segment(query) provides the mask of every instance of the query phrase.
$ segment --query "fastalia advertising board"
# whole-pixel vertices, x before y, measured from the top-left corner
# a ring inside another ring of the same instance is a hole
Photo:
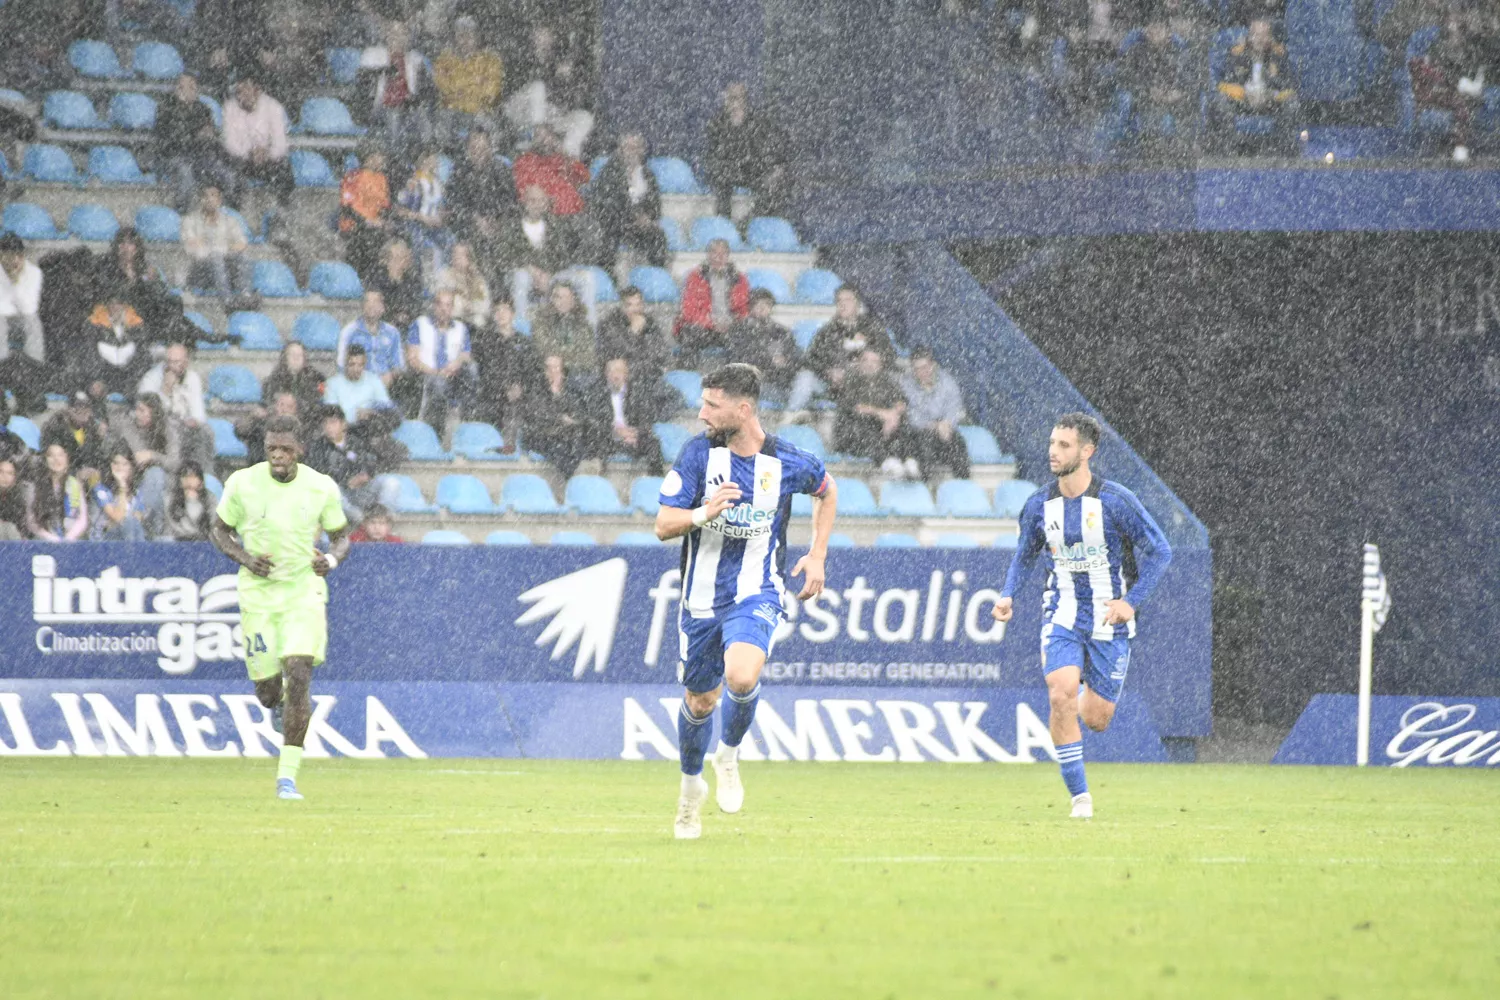
[[[634,549],[360,546],[330,579],[330,653],[315,682],[557,683],[581,688],[603,684],[675,684],[678,665],[676,622],[680,577],[676,548]],[[68,546],[0,545],[0,678],[245,681],[234,566],[207,545],[79,544]],[[989,617],[1009,552],[836,550],[829,559],[827,591],[816,602],[791,602],[765,673],[768,685],[927,688],[1038,688],[1039,579],[1017,605],[1017,619],[1005,627]],[[1193,735],[1207,731],[1210,686],[1208,601],[1188,552],[1143,612],[1126,701],[1140,699],[1165,735]]]

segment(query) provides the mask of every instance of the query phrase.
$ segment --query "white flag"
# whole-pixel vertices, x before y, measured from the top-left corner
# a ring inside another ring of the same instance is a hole
[[[1372,619],[1375,631],[1379,631],[1385,622],[1391,607],[1391,602],[1386,579],[1381,567],[1378,546],[1366,542],[1364,546],[1363,571],[1362,604],[1369,606],[1373,611]]]

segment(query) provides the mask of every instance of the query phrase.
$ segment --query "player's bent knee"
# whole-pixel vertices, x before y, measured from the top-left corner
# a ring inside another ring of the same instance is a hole
[[[1090,710],[1082,713],[1081,718],[1085,726],[1095,732],[1103,732],[1108,728],[1112,720],[1113,713],[1112,709],[1107,711],[1097,710]]]
[[[717,689],[702,693],[686,692],[684,699],[689,713],[696,718],[702,718],[712,713],[717,706],[721,690]]]
[[[1075,689],[1058,685],[1049,687],[1049,700],[1052,711],[1056,714],[1074,715],[1078,713],[1079,699]]]

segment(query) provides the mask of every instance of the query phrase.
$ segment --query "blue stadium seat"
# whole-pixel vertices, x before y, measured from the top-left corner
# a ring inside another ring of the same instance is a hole
[[[792,328],[794,339],[799,349],[805,352],[810,346],[818,330],[824,325],[824,321],[819,319],[804,319],[796,322]]]
[[[940,534],[933,539],[933,547],[951,549],[963,549],[980,548],[979,542],[972,536],[964,533],[951,532]]]
[[[670,273],[662,268],[646,266],[637,266],[630,273],[630,283],[641,290],[644,300],[648,303],[677,303],[680,299],[680,291]]]
[[[67,226],[68,232],[80,239],[88,241],[108,241],[113,239],[119,228],[119,224],[113,213],[101,205],[95,204],[77,205],[70,213]]]
[[[877,517],[883,514],[868,486],[862,480],[847,476],[837,480],[838,502],[838,514],[842,517]],[[812,498],[804,494],[796,494],[793,498],[792,510],[794,515],[801,516],[810,515],[812,511]]]
[[[489,533],[484,540],[487,545],[511,546],[528,546],[532,544],[530,538],[522,532],[514,530],[497,530]]]
[[[22,440],[31,451],[40,451],[40,429],[37,424],[28,417],[18,414],[10,417],[7,424],[9,430]]]
[[[562,512],[545,480],[534,474],[522,473],[508,476],[502,486],[501,503],[506,510],[524,514],[553,514]]]
[[[144,205],[137,209],[134,219],[134,225],[143,240],[150,243],[170,242],[175,243],[180,241],[181,219],[177,212],[169,207],[157,205]]]
[[[838,275],[830,271],[817,268],[811,268],[799,273],[796,285],[796,301],[803,304],[822,305],[833,305],[836,292],[843,282]]]
[[[57,129],[74,130],[92,130],[108,128],[108,123],[99,117],[92,101],[87,95],[73,91],[53,91],[45,97],[43,105],[43,121]]]
[[[204,478],[204,486],[216,502],[222,497],[223,489],[223,482],[216,476],[211,473],[205,473]]]
[[[270,260],[260,260],[255,263],[253,271],[253,288],[259,294],[268,298],[294,298],[301,297],[301,291],[291,270],[282,261]]]
[[[147,80],[167,82],[173,81],[184,72],[184,64],[181,55],[173,45],[161,42],[149,41],[138,44],[134,50],[132,64],[136,73]]]
[[[24,155],[22,170],[23,175],[37,182],[79,184],[83,179],[69,153],[59,146],[50,144],[36,144],[28,147]]]
[[[88,175],[104,185],[128,185],[155,184],[155,179],[153,175],[142,172],[132,152],[124,146],[115,145],[94,146],[90,151],[88,161]]]
[[[225,458],[245,458],[249,454],[246,444],[236,436],[232,422],[222,417],[209,417],[208,423],[213,435],[216,457]]]
[[[587,532],[575,530],[561,530],[553,533],[549,540],[549,545],[591,547],[598,544],[593,535]]]
[[[829,535],[828,544],[828,548],[853,548],[857,547],[853,538],[846,533],[838,532],[834,532]]]
[[[693,219],[690,230],[691,249],[698,251],[706,250],[709,242],[715,239],[724,239],[729,245],[731,250],[739,252],[745,249],[743,241],[733,222],[721,216],[706,216]]]
[[[640,476],[632,481],[630,489],[630,507],[651,517],[655,517],[659,509],[659,496],[663,478],[654,476]]]
[[[433,428],[424,422],[416,420],[404,420],[393,434],[395,439],[407,447],[411,459],[415,461],[450,461],[453,456],[442,448],[441,442]]]
[[[347,107],[339,99],[328,97],[313,97],[303,102],[297,131],[319,135],[342,136],[362,135],[366,131],[355,124]]]
[[[596,156],[591,162],[590,167],[590,182],[596,181],[603,168],[607,165],[609,158],[607,155]]]
[[[1018,517],[1026,501],[1038,488],[1036,484],[1025,480],[1016,479],[999,482],[994,490],[994,511],[1000,517],[1013,518]]]
[[[777,435],[790,444],[817,457],[821,461],[826,461],[826,449],[823,441],[816,429],[809,426],[792,424],[781,428],[776,431]]]
[[[676,252],[684,251],[688,249],[687,243],[683,236],[680,224],[674,217],[664,216],[659,221],[659,225],[665,235],[669,251]]]
[[[474,476],[466,474],[450,474],[442,477],[438,482],[435,499],[438,506],[454,514],[497,514],[501,509],[495,504],[483,482]]]
[[[238,222],[248,241],[252,243],[264,243],[264,237],[256,231],[239,211],[231,207],[225,206],[222,210],[225,215]]]
[[[226,403],[236,404],[249,403],[259,403],[261,399],[261,386],[253,371],[244,366],[235,364],[221,364],[213,368],[209,373],[208,394]]]
[[[584,515],[614,515],[628,513],[627,508],[623,505],[610,482],[601,476],[589,475],[573,475],[566,484],[564,501],[566,506]]]
[[[216,128],[221,129],[223,124],[223,114],[221,104],[213,98],[207,95],[200,95],[198,99],[202,103],[210,110]]]
[[[915,536],[905,533],[893,533],[889,532],[878,535],[874,543],[874,548],[920,548],[921,544]]]
[[[653,547],[664,544],[653,532],[643,531],[625,531],[616,536],[613,544],[626,547]]]
[[[804,252],[808,249],[803,245],[791,223],[785,219],[777,217],[757,217],[750,220],[746,231],[748,243],[756,250],[767,253],[797,253]]]
[[[936,502],[939,513],[945,516],[971,518],[985,518],[995,516],[991,501],[982,487],[970,480],[955,480],[944,481],[938,488]]]
[[[619,296],[611,275],[601,267],[595,266],[586,266],[575,270],[587,271],[592,277],[594,288],[595,302],[618,302]]]
[[[665,373],[664,378],[668,385],[677,391],[680,396],[684,406],[695,409],[702,405],[702,377],[698,372],[687,370],[670,370]]]
[[[402,474],[387,474],[379,477],[379,493],[382,503],[397,513],[413,513],[430,514],[437,513],[438,508],[426,500],[418,484],[409,476]]]
[[[204,334],[204,338],[197,341],[196,348],[200,351],[224,351],[228,349],[229,345],[226,341],[205,339],[213,336],[216,332],[212,323],[202,312],[187,310],[184,314],[184,318]]]
[[[157,113],[157,102],[146,94],[131,92],[122,92],[114,95],[109,104],[108,115],[111,123],[120,128],[130,130],[148,130],[154,126]]]
[[[962,425],[956,428],[965,441],[971,462],[975,464],[997,464],[1006,460],[994,437],[988,429],[977,425]]]
[[[339,181],[334,175],[326,159],[317,152],[301,149],[292,149],[288,155],[293,174],[295,185],[299,187],[326,188],[334,188],[339,186]]]
[[[439,546],[467,546],[471,543],[468,537],[461,532],[449,529],[433,529],[424,534],[421,540],[421,544]]]
[[[655,177],[662,194],[702,194],[703,190],[694,175],[691,166],[685,161],[675,157],[653,157],[648,159],[647,166]]]
[[[917,517],[934,516],[938,511],[926,484],[917,482],[893,481],[883,483],[880,490],[880,505],[896,516]]]
[[[786,280],[778,271],[767,268],[751,268],[745,273],[751,290],[762,289],[769,291],[774,297],[778,304],[786,304],[792,301],[792,291]]]
[[[241,350],[252,351],[280,352],[284,345],[281,335],[274,321],[264,313],[248,311],[233,312],[229,317],[227,328],[230,339],[239,338]]]
[[[358,74],[361,50],[354,47],[338,47],[328,49],[326,54],[330,81],[337,86],[347,86],[355,82]]]
[[[314,265],[309,275],[309,290],[313,293],[331,299],[356,300],[363,296],[363,286],[357,274],[350,265],[337,261],[323,261]]]
[[[653,430],[660,444],[662,457],[669,466],[674,463],[682,448],[693,435],[692,431],[673,423],[660,422],[653,425]]]
[[[79,39],[70,44],[68,50],[69,63],[78,75],[90,79],[103,79],[107,80],[127,78],[130,74],[120,63],[117,54],[111,46],[101,41]]]
[[[38,240],[57,239],[62,237],[49,214],[40,206],[31,203],[16,202],[6,205],[0,218],[0,228],[25,240]]]
[[[514,459],[516,455],[507,455],[499,453],[504,446],[503,437],[498,429],[487,423],[470,421],[461,423],[455,429],[452,444],[452,449],[454,453],[472,461],[500,461]]]
[[[292,333],[292,339],[301,343],[309,350],[322,351],[337,351],[340,325],[332,315],[318,311],[308,311],[298,314],[294,322]]]

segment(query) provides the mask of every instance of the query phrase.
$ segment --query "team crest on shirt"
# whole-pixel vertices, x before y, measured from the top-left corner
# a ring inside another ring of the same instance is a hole
[[[1089,511],[1085,516],[1084,523],[1086,530],[1096,530],[1099,524],[1099,514],[1094,511]]]
[[[770,471],[766,470],[761,473],[758,482],[758,490],[763,493],[771,491],[771,481],[772,477]]]

